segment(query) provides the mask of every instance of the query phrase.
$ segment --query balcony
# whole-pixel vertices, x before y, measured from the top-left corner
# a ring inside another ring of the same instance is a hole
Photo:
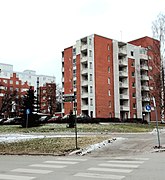
[[[121,105],[120,107],[120,111],[129,111],[129,107],[127,106]]]
[[[120,82],[119,84],[120,88],[128,88],[128,84],[124,82]]]
[[[127,66],[128,64],[126,58],[122,58],[124,59],[120,59],[119,62],[119,66]]]
[[[81,86],[88,86],[88,80],[82,80],[81,82]]]
[[[150,100],[150,98],[148,97],[144,97],[146,96],[142,97],[142,101],[149,102]]]
[[[144,60],[148,60],[148,55],[144,54],[140,54],[140,59]]]
[[[84,92],[81,94],[81,98],[88,98],[88,92]]]
[[[81,73],[82,74],[88,74],[88,68],[82,68]]]
[[[122,56],[126,56],[127,54],[127,52],[126,47],[122,46],[124,47],[119,48],[119,55]]]
[[[120,99],[129,99],[129,96],[126,94],[120,94]]]
[[[86,50],[88,46],[86,45],[88,44],[85,44],[81,45],[81,51],[82,51]]]
[[[88,110],[88,104],[82,104],[81,109],[82,110]]]
[[[128,77],[128,72],[124,71],[119,71],[119,76],[122,77]]]
[[[148,81],[149,81],[149,76],[145,75],[141,75],[141,80]]]
[[[87,56],[82,56],[81,59],[81,63],[87,62],[88,59]]]
[[[147,65],[141,65],[141,69],[143,70],[147,70],[148,72],[149,69]]]
[[[141,90],[144,91],[149,91],[149,86],[143,85],[142,84]]]

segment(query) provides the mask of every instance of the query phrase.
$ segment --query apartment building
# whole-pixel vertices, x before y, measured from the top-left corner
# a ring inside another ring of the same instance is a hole
[[[115,40],[94,34],[76,41],[75,45],[69,47],[63,50],[62,55],[62,83],[63,95],[66,96],[75,95],[75,102],[63,102],[63,113],[68,114],[72,110],[76,111],[77,114],[84,114],[98,118],[107,118],[130,119],[136,118],[143,119],[148,121],[155,120],[155,113],[153,108],[151,99],[154,94],[155,89],[154,74],[159,74],[160,70],[154,66],[160,66],[160,55],[154,61],[154,54],[151,50],[151,46],[153,49],[153,44],[159,45],[159,42],[149,37],[145,37],[126,43]],[[146,109],[146,105],[151,105],[151,110]],[[160,105],[160,100],[156,97],[156,103]],[[160,120],[160,110],[158,106],[158,115]]]
[[[55,110],[56,94],[56,90],[55,77],[51,76],[41,75],[37,75],[35,71],[31,70],[26,70],[22,72],[17,72],[13,71],[13,65],[8,64],[0,63],[0,70],[1,68],[0,75],[0,110],[1,110],[3,102],[2,102],[5,97],[7,94],[11,96],[13,98],[12,103],[12,108],[9,102],[7,106],[10,106],[8,110],[8,112],[13,111],[15,111],[18,116],[19,114],[19,110],[21,103],[22,102],[16,102],[16,101],[24,96],[31,85],[33,87],[36,93],[36,96],[38,96],[40,111],[40,112],[45,113],[50,113],[50,108],[53,114]],[[14,92],[17,92],[16,96],[12,96]]]

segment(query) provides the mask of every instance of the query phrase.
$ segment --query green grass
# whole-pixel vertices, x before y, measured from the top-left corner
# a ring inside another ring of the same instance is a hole
[[[21,141],[10,143],[0,143],[0,154],[41,154],[60,155],[64,155],[74,150],[75,150],[75,138],[59,138],[54,138],[33,139],[29,140]],[[88,145],[97,143],[107,139],[111,138],[109,133],[128,133],[133,132],[131,133],[147,132],[152,131],[152,130],[155,126],[156,125],[138,124],[124,124],[112,123],[110,124],[77,124],[77,129],[78,133],[83,132],[93,133],[97,133],[97,136],[93,136],[79,137],[78,140],[78,147],[81,148],[87,147]],[[1,125],[0,128],[0,133],[12,133],[39,134],[43,134],[64,133],[75,132],[75,128],[66,128],[66,124],[47,124],[45,125],[36,127],[28,128],[23,128],[19,125]]]
[[[142,132],[146,132],[153,131],[151,130],[155,127],[153,125],[141,124],[118,124],[113,123],[109,124],[77,124],[77,128],[78,132],[98,132],[102,133],[107,132],[107,133],[116,132],[126,133],[135,132],[133,133]],[[27,128],[23,128],[19,125],[1,125],[0,128],[0,133],[49,133],[68,132],[74,132],[74,128],[66,128],[66,124],[47,124],[42,126]]]
[[[25,141],[21,141],[12,143],[0,143],[0,154],[17,154],[21,155],[30,154],[40,154],[59,155],[65,155],[74,150],[75,150],[75,138],[71,138],[67,137],[69,138],[52,138],[34,139]],[[110,137],[106,136],[94,136],[92,137],[82,137],[78,138],[78,148],[84,148],[91,144],[93,144],[101,142],[105,140],[106,139],[110,139]]]

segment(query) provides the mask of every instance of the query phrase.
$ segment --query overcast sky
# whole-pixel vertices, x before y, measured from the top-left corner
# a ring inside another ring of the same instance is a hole
[[[37,74],[42,74],[56,77],[56,82],[59,84],[61,80],[61,53],[63,49],[75,44],[76,40],[95,33],[107,37],[118,40],[129,41],[144,36],[152,36],[152,31],[151,29],[152,23],[160,12],[165,12],[165,0],[0,0],[0,62],[14,65],[14,71],[22,71],[27,69],[36,70]]]

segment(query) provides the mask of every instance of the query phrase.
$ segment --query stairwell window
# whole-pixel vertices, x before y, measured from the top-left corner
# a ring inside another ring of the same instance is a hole
[[[111,96],[111,93],[109,89],[108,92],[108,96]]]
[[[108,67],[108,73],[110,73],[110,67]]]
[[[110,62],[110,55],[108,55],[108,62]]]
[[[90,106],[93,106],[93,99],[91,97],[90,102]]]

